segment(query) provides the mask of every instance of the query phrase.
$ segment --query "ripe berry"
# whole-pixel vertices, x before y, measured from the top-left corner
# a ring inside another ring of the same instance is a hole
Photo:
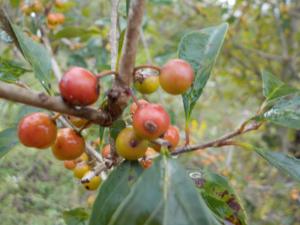
[[[73,160],[68,160],[64,161],[64,166],[66,169],[73,170],[76,166],[76,162]]]
[[[24,145],[28,147],[33,147],[41,149],[47,148],[51,146],[54,142],[56,138],[57,132],[57,128],[55,123],[47,114],[38,112],[39,113],[33,113],[26,116],[19,122],[18,129],[18,135],[20,142]]]
[[[156,75],[150,75],[148,76],[143,77],[139,78],[136,78],[134,84],[135,87],[140,93],[145,94],[150,94],[156,91],[159,87],[159,77]]]
[[[170,145],[169,148],[171,150],[175,148],[178,145],[180,137],[179,130],[176,126],[174,126],[170,125],[167,131],[164,133],[162,138],[167,141],[168,141]],[[161,147],[161,146],[154,144],[153,147],[156,151],[160,151]]]
[[[161,105],[155,104],[149,104],[151,103],[143,105],[137,109],[133,117],[133,126],[135,131],[138,136],[149,140],[152,140],[157,138],[167,131],[168,128],[170,124],[170,118],[168,114]]]
[[[192,84],[194,79],[194,71],[191,65],[187,62],[183,60],[179,59],[174,59],[169,61],[162,67],[161,72],[159,77],[160,79],[160,84],[163,89],[170,94],[176,95],[181,94],[188,90]]]
[[[77,164],[73,171],[75,177],[78,177],[76,178],[81,179],[89,170],[90,172],[90,167],[85,163],[79,163],[81,164]]]
[[[145,169],[147,169],[151,167],[152,165],[152,160],[150,159],[143,159],[140,161],[140,165]]]
[[[130,112],[132,116],[136,111],[138,107],[138,105],[134,102],[133,102],[130,107]],[[148,104],[149,102],[143,99],[139,99],[141,100],[138,100],[138,104],[141,106],[145,104]]]
[[[55,157],[60,160],[73,160],[77,158],[84,152],[85,146],[85,142],[83,138],[71,128],[63,128],[58,131],[57,137],[55,142],[52,146],[52,151]]]
[[[62,79],[59,84],[60,92],[64,100],[68,103],[72,105],[79,106],[84,106],[92,104],[97,101],[99,94],[99,87],[97,78],[93,74],[87,70],[83,68],[78,67],[74,67],[67,71],[64,75]]]
[[[137,137],[132,127],[127,127],[120,132],[116,140],[116,149],[118,154],[124,158],[128,160],[136,160],[144,156],[148,146],[148,141],[141,139]]]
[[[64,15],[60,13],[49,13],[47,16],[47,24],[50,29],[53,29],[59,25],[60,25],[64,23],[65,19]]]
[[[84,182],[83,184],[86,189],[89,190],[96,190],[99,186],[101,182],[101,180],[100,176],[95,176],[88,181],[89,182]]]
[[[68,119],[75,127],[80,128],[84,126],[86,124],[87,124],[88,121],[85,119],[73,116],[67,116]]]
[[[106,145],[103,149],[101,153],[103,158],[104,158],[108,159],[111,158],[111,153],[110,144]]]

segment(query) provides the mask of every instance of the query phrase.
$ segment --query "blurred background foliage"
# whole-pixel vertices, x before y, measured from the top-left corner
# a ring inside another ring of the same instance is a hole
[[[145,14],[136,64],[152,63],[156,65],[163,65],[168,59],[176,57],[178,44],[183,35],[188,32],[224,22],[229,23],[229,30],[212,75],[192,115],[192,142],[197,143],[212,139],[236,128],[241,122],[255,114],[263,100],[261,76],[261,70],[268,70],[287,83],[299,89],[300,65],[300,0],[291,0],[148,0]],[[18,120],[27,113],[37,109],[0,100],[0,131],[6,131],[7,138],[0,139],[1,142],[14,148],[0,160],[0,218],[3,225],[23,224],[40,225],[65,225],[62,212],[77,207],[83,207],[89,213],[91,200],[96,193],[87,193],[69,171],[64,169],[62,163],[53,158],[50,151],[37,151],[25,148],[17,144],[15,133],[4,129],[16,127]],[[186,154],[180,158],[185,167],[191,169],[209,167],[214,171],[228,177],[239,195],[248,215],[249,224],[266,225],[300,225],[300,189],[298,184],[269,166],[255,154],[237,148],[227,147],[220,149],[213,149]],[[53,30],[46,29],[57,59],[64,72],[68,67],[76,65],[88,68],[96,73],[110,68],[110,46],[109,42],[110,20],[110,1],[98,1],[94,0],[84,1],[66,1],[65,7],[51,10],[63,13],[66,18],[65,23]],[[300,158],[300,132],[278,127],[274,125],[266,125],[260,131],[245,135],[242,139],[257,145],[263,146],[267,149],[285,152]],[[7,35],[0,29],[0,80],[12,79],[5,77],[5,65],[13,60],[17,64],[15,70],[9,72],[35,90],[43,90],[41,85],[34,77],[28,66]],[[22,27],[33,40],[40,42],[40,26],[46,27],[45,17],[41,14],[25,15],[20,11],[20,0],[3,1],[13,21]],[[160,91],[148,97],[150,101],[159,102],[165,106],[171,115],[173,120],[180,128],[184,128],[184,115],[181,98],[168,95]],[[121,0],[119,10],[119,34],[125,33],[127,14],[125,0]],[[95,125],[85,135],[90,142],[98,137],[98,129]],[[102,94],[110,87],[111,79],[106,77],[102,83]],[[50,79],[54,93],[58,91],[53,75]],[[44,6],[50,2],[45,0]]]

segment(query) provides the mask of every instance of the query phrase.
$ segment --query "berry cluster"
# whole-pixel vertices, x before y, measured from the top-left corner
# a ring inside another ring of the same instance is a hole
[[[37,14],[44,13],[47,19],[47,25],[49,29],[54,29],[58,26],[63,24],[65,21],[65,15],[59,12],[51,12],[52,6],[54,6],[59,10],[64,9],[67,4],[68,3],[61,0],[55,0],[53,5],[52,3],[49,4],[44,6],[40,0],[34,0],[32,1],[22,1],[21,4],[21,10],[24,14],[28,16],[32,14],[33,13]]]
[[[95,190],[101,182],[101,178],[95,171],[96,164],[90,155],[86,155],[86,143],[80,132],[85,128],[88,127],[89,121],[69,115],[65,116],[73,126],[74,128],[57,128],[57,124],[56,120],[60,115],[52,117],[42,112],[37,112],[25,116],[20,122],[18,128],[18,135],[21,143],[26,146],[41,149],[51,147],[53,155],[59,160],[64,161],[64,166],[68,169],[73,170],[75,177],[79,178],[86,189],[91,190]],[[130,107],[131,119],[127,127],[120,131],[115,141],[114,147],[116,151],[112,151],[111,145],[107,144],[102,150],[102,156],[104,160],[109,160],[114,161],[116,156],[115,152],[121,157],[127,160],[140,160],[141,166],[148,169],[152,164],[151,157],[161,151],[161,145],[158,140],[162,141],[166,147],[171,151],[178,145],[180,137],[179,130],[176,126],[171,125],[170,118],[165,109],[159,104],[151,103],[143,99],[138,100],[133,96],[134,101]],[[66,72],[59,83],[60,94],[65,103],[72,107],[84,107],[94,104],[98,99],[100,93],[99,76],[95,75],[86,69],[78,67],[73,67]],[[158,88],[158,84],[152,82],[158,82],[165,91],[173,95],[184,93],[192,84],[194,77],[194,72],[191,66],[184,60],[175,59],[170,61],[160,69],[158,75],[151,75],[143,78],[143,81],[138,84],[134,83],[136,88],[143,93],[150,93]],[[88,179],[83,179],[93,172],[94,174]],[[75,128],[81,128],[78,132]],[[138,70],[134,70],[136,75]]]

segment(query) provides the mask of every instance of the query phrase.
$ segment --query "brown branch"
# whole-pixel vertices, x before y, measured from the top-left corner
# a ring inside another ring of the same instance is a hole
[[[144,12],[145,4],[145,0],[132,0],[129,12],[127,28],[123,47],[122,56],[120,61],[119,72],[118,70],[119,76],[116,77],[116,81],[111,89],[108,93],[108,102],[107,106],[104,110],[108,112],[111,116],[113,121],[117,119],[123,112],[127,105],[130,98],[130,91],[129,87],[132,82],[133,78],[133,72],[135,63],[135,59],[136,55],[141,25]]]
[[[39,93],[28,90],[17,86],[12,84],[8,84],[0,81],[0,98],[4,98],[4,99],[17,102],[36,107],[45,109],[64,114],[72,115],[78,117],[86,119],[94,123],[104,126],[108,126],[111,124],[111,120],[110,116],[106,113],[100,110],[100,111],[87,107],[85,107],[78,109],[73,108],[69,106],[63,101],[61,97],[55,97],[49,96],[44,93]]]
[[[178,155],[180,154],[198,150],[213,147],[219,147],[231,145],[234,145],[234,143],[231,139],[238,136],[251,131],[256,130],[263,124],[261,123],[254,123],[247,127],[248,121],[246,121],[236,130],[217,139],[203,144],[199,144],[187,146],[179,147],[174,150],[171,154],[174,155]]]
[[[120,76],[119,82],[121,82],[126,85],[127,85],[131,84],[133,76],[132,76],[135,63],[135,59],[137,50],[138,43],[140,32],[140,26],[141,26],[144,13],[145,4],[145,0],[132,0],[131,2],[131,6],[129,11],[128,24],[125,37],[125,40],[123,48],[123,53],[121,59],[119,70]]]

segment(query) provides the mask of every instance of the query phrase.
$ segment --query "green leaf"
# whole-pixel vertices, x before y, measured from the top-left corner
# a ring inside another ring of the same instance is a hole
[[[288,175],[293,178],[299,182],[300,182],[300,160],[288,155],[282,153],[276,152],[266,151],[262,149],[258,148],[255,148],[255,151],[262,157],[266,160],[273,166],[277,168],[280,171]]]
[[[285,97],[282,98],[277,101],[272,108],[265,112],[259,117],[261,117],[266,120],[275,124],[282,126],[296,129],[300,129],[300,96],[289,96],[289,98]]]
[[[157,158],[151,168],[145,171],[142,176],[138,180],[131,190],[130,193],[117,210],[108,224],[109,225],[121,225],[128,224],[128,220],[133,225],[137,225],[141,224],[148,225],[158,225],[162,224],[167,225],[196,225],[203,224],[207,225],[216,224],[220,224],[211,212],[195,188],[192,182],[188,177],[185,170],[173,159],[169,159],[165,155]]]
[[[199,31],[195,31],[188,34],[183,37],[179,45],[178,50],[178,54],[179,58],[183,59],[189,62],[192,66],[195,72],[195,79],[191,88],[187,92],[182,95],[184,106],[186,119],[189,119],[192,111],[197,101],[201,95],[204,88],[210,76],[213,67],[215,63],[220,50],[223,44],[224,39],[228,26],[229,25],[225,23],[218,26],[211,27],[203,29]]]
[[[246,219],[246,213],[241,204],[239,199],[234,190],[231,186],[228,180],[224,177],[214,173],[207,170],[203,171],[195,170],[197,171],[190,171],[189,174],[202,196],[206,203],[213,212],[221,218],[225,220],[234,224],[238,224],[245,225],[247,224]]]
[[[126,16],[128,17],[130,6],[130,4],[131,0],[126,0]]]
[[[14,61],[6,59],[0,57],[0,80],[6,82],[16,82],[24,73],[28,71],[27,69],[26,69],[20,64]]]
[[[268,71],[264,71],[262,72],[263,90],[263,94],[267,99],[268,101],[284,96],[294,93],[299,92],[296,88],[291,87],[280,80]]]
[[[71,210],[65,211],[63,212],[63,216],[64,220],[67,225],[85,225],[89,217],[89,215],[85,209],[83,208],[76,208]]]
[[[84,37],[89,36],[96,35],[101,33],[99,29],[95,27],[89,28],[88,29],[83,27],[74,26],[68,26],[70,27],[66,27],[56,33],[54,36],[55,39],[68,38]]]
[[[14,25],[12,25],[12,27],[23,54],[26,60],[32,65],[35,76],[40,82],[47,91],[49,92],[50,88],[50,78],[52,74],[52,71],[51,58],[48,51],[39,43],[35,42],[24,34],[22,30],[18,26]]]
[[[110,128],[110,137],[114,139],[115,140],[120,132],[126,127],[126,123],[122,120],[118,120],[114,122]]]
[[[114,214],[118,207],[128,194],[132,186],[142,171],[141,166],[136,162],[130,162],[126,161],[119,166],[110,174],[108,178],[102,185],[99,191],[97,198],[93,207],[92,213],[89,225],[107,225],[111,218],[113,214]],[[127,222],[122,225],[127,224]]]
[[[0,132],[0,158],[1,158],[6,154],[15,146],[18,144],[17,134],[16,127],[11,127],[13,128],[8,128]]]

